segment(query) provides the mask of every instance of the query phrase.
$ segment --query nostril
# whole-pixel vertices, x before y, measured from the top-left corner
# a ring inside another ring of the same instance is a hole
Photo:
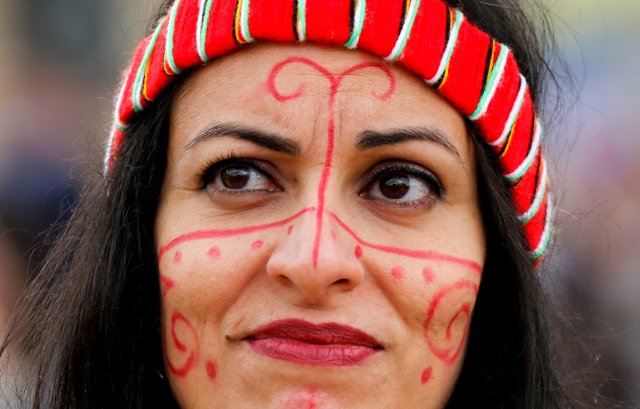
[[[345,285],[350,283],[350,280],[345,278],[343,278],[334,282],[334,284],[339,284],[337,285],[345,284]]]

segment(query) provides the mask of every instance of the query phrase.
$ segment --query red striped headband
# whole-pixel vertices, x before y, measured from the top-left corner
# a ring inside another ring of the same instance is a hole
[[[442,0],[176,0],[165,16],[161,18],[152,34],[145,38],[137,49],[117,99],[114,122],[106,154],[106,171],[112,168],[128,126],[137,114],[153,102],[177,75],[233,50],[246,43],[262,40],[281,42],[312,42],[363,50],[400,65],[422,77],[465,116],[475,123],[486,141],[499,156],[504,175],[511,184],[512,196],[527,238],[532,258],[538,260],[546,250],[551,236],[551,199],[548,190],[547,168],[540,146],[542,131],[526,80],[520,72],[511,50],[469,22],[461,11],[450,7]]]

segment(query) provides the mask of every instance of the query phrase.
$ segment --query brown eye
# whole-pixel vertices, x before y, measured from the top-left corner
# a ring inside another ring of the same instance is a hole
[[[430,171],[420,166],[405,162],[383,162],[372,170],[365,189],[359,195],[366,199],[401,206],[416,206],[427,205],[443,196],[443,189],[437,177]]]
[[[202,189],[206,188],[210,193],[232,193],[236,194],[262,192],[275,192],[281,190],[279,186],[275,181],[259,162],[255,162],[251,160],[242,158],[235,158],[222,161],[210,167],[203,176],[202,181]]]
[[[224,187],[230,189],[241,189],[245,187],[250,181],[251,177],[251,171],[248,167],[244,166],[236,166],[232,167],[229,167],[222,170],[220,176],[221,182]]]
[[[406,175],[396,174],[392,174],[381,177],[378,183],[379,187],[380,193],[387,198],[392,199],[401,199],[408,193],[411,188],[411,182],[410,178]]]

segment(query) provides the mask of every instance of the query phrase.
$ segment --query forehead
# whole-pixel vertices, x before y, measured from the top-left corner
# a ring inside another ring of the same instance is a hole
[[[347,130],[351,127],[359,128],[424,126],[433,128],[448,136],[461,153],[471,149],[464,120],[456,110],[423,80],[402,68],[394,66],[364,52],[312,45],[262,44],[246,48],[216,60],[192,73],[181,86],[172,109],[172,135],[177,129],[180,139],[188,138],[189,129],[206,126],[216,117],[224,116],[237,121],[250,121],[257,125],[286,128],[307,127],[311,121],[316,125],[325,119],[330,95],[334,95],[334,108],[339,114],[340,128]],[[274,99],[274,93],[285,95],[300,95],[293,101]],[[378,98],[385,93],[389,98]],[[300,63],[302,58],[309,63]]]

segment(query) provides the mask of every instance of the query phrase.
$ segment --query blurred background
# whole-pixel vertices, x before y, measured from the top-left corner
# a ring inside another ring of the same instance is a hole
[[[560,92],[552,92],[546,105],[548,117],[553,119],[546,136],[556,170],[559,229],[555,253],[543,272],[546,284],[554,303],[578,334],[558,352],[580,363],[584,373],[576,377],[576,385],[585,389],[590,399],[604,407],[640,407],[640,217],[640,67],[640,0],[544,0],[555,24],[559,51],[573,77],[559,75]],[[49,243],[33,239],[55,221],[65,219],[88,175],[100,173],[103,148],[111,116],[113,92],[131,52],[146,31],[160,0],[0,0],[0,334],[16,295],[40,260]],[[556,96],[562,97],[562,103],[556,106]],[[35,243],[39,251],[29,252]]]

